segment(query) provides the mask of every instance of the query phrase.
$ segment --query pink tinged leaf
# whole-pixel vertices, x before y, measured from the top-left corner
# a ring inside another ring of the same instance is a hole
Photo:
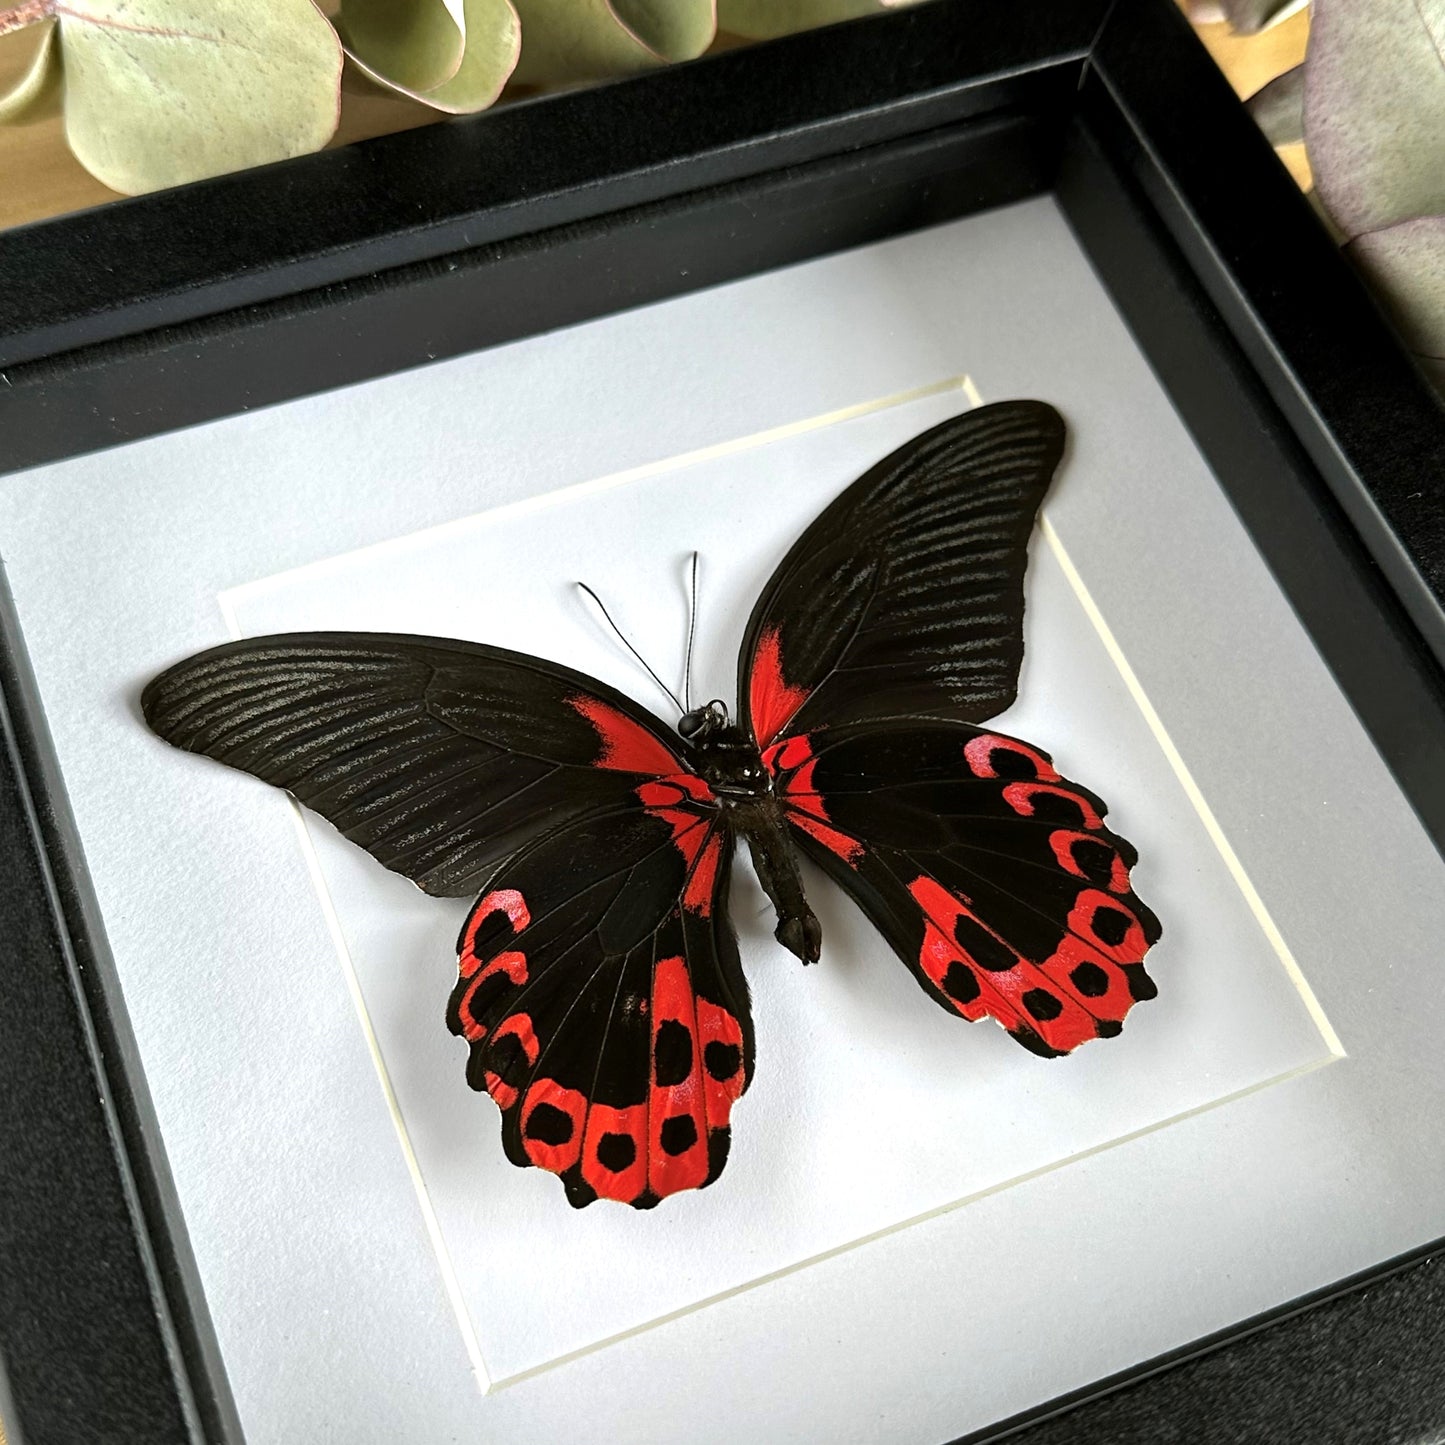
[[[1445,214],[1413,219],[1359,236],[1345,250],[1390,313],[1405,342],[1440,391],[1445,395]]]
[[[1298,65],[1276,77],[1248,99],[1246,107],[1270,143],[1276,147],[1301,142],[1304,137],[1304,102],[1305,74],[1303,65]]]
[[[1413,218],[1445,212],[1445,0],[1315,0],[1306,66],[1304,124],[1306,144],[1320,199],[1346,237],[1351,237]]]

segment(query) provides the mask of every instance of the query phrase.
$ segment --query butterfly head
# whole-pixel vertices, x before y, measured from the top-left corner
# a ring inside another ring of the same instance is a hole
[[[729,724],[729,715],[725,704],[719,699],[713,699],[704,706],[686,711],[678,721],[677,730],[684,739],[695,744],[701,744],[714,735],[727,728]]]

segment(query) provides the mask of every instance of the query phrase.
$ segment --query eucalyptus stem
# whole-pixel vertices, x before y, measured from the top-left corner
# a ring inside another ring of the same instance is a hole
[[[8,34],[46,19],[53,13],[55,0],[23,0],[18,4],[12,5],[0,11],[0,35]]]

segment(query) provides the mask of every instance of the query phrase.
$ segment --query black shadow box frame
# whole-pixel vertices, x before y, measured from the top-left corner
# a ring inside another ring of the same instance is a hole
[[[1437,846],[1445,846],[1445,421],[1445,414],[1169,0],[937,0],[919,8],[107,207],[0,235],[0,470],[12,471],[578,321],[1051,191],[1197,442]],[[240,1432],[174,1197],[17,624],[7,602],[0,617],[0,928],[8,945],[0,985],[0,1350],[8,1386],[3,1412],[26,1445],[240,1441]],[[1421,1440],[1445,1427],[1443,1242],[974,1437],[1048,1442]]]

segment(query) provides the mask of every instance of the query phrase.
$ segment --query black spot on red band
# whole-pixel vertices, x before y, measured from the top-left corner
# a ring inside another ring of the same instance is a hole
[[[613,1173],[620,1173],[632,1166],[637,1156],[637,1147],[635,1142],[629,1135],[618,1133],[610,1133],[603,1135],[597,1146],[597,1158],[602,1165]]]
[[[654,1042],[654,1073],[657,1086],[672,1087],[684,1083],[693,1070],[693,1049],[691,1033],[684,1024],[669,1018],[659,1025]]]
[[[524,1132],[526,1138],[550,1145],[564,1145],[572,1138],[574,1127],[572,1119],[562,1110],[546,1102],[535,1105],[528,1117]]]
[[[1096,937],[1108,946],[1117,947],[1124,942],[1134,921],[1129,914],[1120,909],[1102,906],[1095,909],[1091,921],[1091,928]]]
[[[719,1082],[725,1082],[732,1079],[737,1075],[742,1063],[742,1051],[737,1045],[714,1040],[707,1044],[703,1052],[704,1065],[711,1078]]]
[[[1046,1022],[1058,1018],[1063,1011],[1063,1004],[1056,996],[1044,989],[1035,988],[1027,991],[1022,995],[1021,1002],[1026,1011],[1039,1022]]]
[[[955,960],[949,964],[942,982],[943,991],[955,1001],[962,1004],[969,1004],[976,1000],[981,992],[981,987],[975,975],[967,965]]]
[[[697,1143],[698,1135],[694,1119],[689,1115],[676,1115],[665,1120],[662,1125],[660,1135],[661,1144],[665,1153],[674,1157],[684,1154]]]
[[[1085,961],[1076,966],[1069,975],[1070,981],[1078,993],[1087,998],[1101,997],[1109,991],[1109,977],[1103,968],[1091,961]]]

